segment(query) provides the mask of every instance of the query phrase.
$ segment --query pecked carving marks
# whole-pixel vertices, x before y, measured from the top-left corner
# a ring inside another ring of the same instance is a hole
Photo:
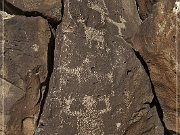
[[[82,23],[85,30],[85,32],[87,43],[87,44],[91,45],[89,46],[91,49],[92,45],[91,47],[92,43],[92,41],[96,41],[98,44],[97,48],[102,49],[104,49],[104,43],[105,45],[104,39],[105,33],[105,29],[103,30],[98,30],[92,27],[87,27],[84,22],[86,21],[84,20],[80,20],[82,19],[78,20],[78,22]],[[118,31],[117,37],[118,35],[120,36],[124,35],[122,33],[122,29],[124,29],[127,27],[125,26],[126,20],[120,16],[119,18],[119,22],[117,22],[113,20],[109,17],[107,17],[105,18],[107,22],[112,24],[117,27]]]
[[[108,17],[106,18],[108,22],[113,24],[114,25],[118,28],[118,35],[122,36],[122,29],[125,29],[126,27],[125,22],[126,24],[126,20],[123,20],[125,19],[120,16],[119,18],[119,22],[115,22],[115,21]]]
[[[99,30],[97,30],[91,27],[85,27],[85,30],[86,40],[89,42],[90,48],[92,44],[91,42],[93,41],[97,41],[98,45],[97,48],[104,49],[103,44],[104,46],[104,32]]]
[[[86,58],[83,59],[81,65],[74,68],[70,68],[68,65],[72,62],[70,60],[65,62],[64,60],[64,65],[58,67],[57,70],[64,73],[66,76],[60,78],[62,85],[62,86],[67,84],[68,77],[69,79],[71,75],[72,76],[76,78],[73,78],[80,84],[84,82],[84,83],[89,81],[93,79],[98,80],[96,81],[101,81],[103,79],[107,81],[108,82],[112,82],[113,80],[113,75],[112,71],[108,72],[104,74],[101,74],[96,71],[93,71],[93,68],[95,68],[95,64],[94,66],[92,65],[94,62],[95,56],[93,55],[87,55]]]
[[[75,111],[71,111],[71,105],[73,105],[73,101],[77,100],[76,99],[69,96],[68,99],[64,99],[65,103],[64,109],[63,109],[67,116],[68,115],[73,116],[77,118],[77,123],[78,135],[86,134],[89,135],[93,134],[98,135],[104,135],[103,129],[104,127],[102,116],[103,114],[108,112],[111,110],[109,97],[108,97],[105,95],[102,97],[97,101],[93,96],[89,96],[85,95],[82,100],[83,101],[78,101],[83,104],[84,109],[77,110]],[[99,102],[103,102],[105,103],[105,107],[104,109],[100,110],[97,109],[97,103]]]
[[[85,22],[85,20],[79,19],[78,22],[80,22],[83,26],[83,27],[85,30],[85,34],[87,43],[85,44],[89,45],[90,49],[92,46],[92,41],[98,42],[97,43],[97,49],[104,49],[104,40],[105,30],[98,30],[92,27],[87,27],[84,22]]]
[[[105,24],[105,19],[108,14],[109,16],[108,12],[108,9],[107,8],[104,0],[94,0],[92,1],[88,0],[88,7],[100,13],[101,15],[101,23],[104,24]]]
[[[106,22],[111,23],[117,27],[118,31],[118,35],[122,36],[122,29],[125,29],[126,27],[125,22],[126,24],[126,20],[121,16],[119,17],[119,21],[116,21],[112,19],[109,13],[104,0],[95,0],[93,1],[88,1],[88,7],[100,13],[101,19],[101,21],[102,25],[106,23]]]

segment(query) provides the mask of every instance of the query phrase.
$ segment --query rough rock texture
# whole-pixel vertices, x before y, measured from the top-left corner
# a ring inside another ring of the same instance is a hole
[[[176,107],[176,90],[180,91],[176,84],[180,84],[180,80],[176,80],[176,76],[180,73],[179,67],[177,67],[176,58],[179,60],[178,58],[180,54],[177,48],[177,57],[176,54],[176,47],[180,44],[176,44],[179,38],[176,35],[176,28],[179,28],[179,19],[176,20],[177,12],[179,15],[179,8],[177,2],[175,7],[175,0],[169,1],[170,0],[165,0],[162,2],[158,2],[154,7],[153,14],[148,17],[141,25],[139,31],[133,40],[134,44],[134,48],[140,53],[147,64],[154,87],[159,101],[164,113],[163,121],[165,122],[166,127],[170,130],[175,131],[180,133],[180,124],[176,126],[176,118],[178,123],[180,123],[180,116],[176,117],[176,112],[177,110],[179,112],[180,107],[178,104]]]
[[[61,18],[61,9],[62,5],[61,0],[4,0],[4,7],[9,13],[14,14],[21,14],[25,13],[31,16],[32,15],[39,15],[44,17],[51,21],[55,22],[53,23],[60,22]],[[0,3],[3,2],[2,0]]]
[[[65,0],[64,17],[62,23],[58,26],[56,36],[55,55],[54,70],[51,78],[49,91],[37,131],[36,135],[53,135],[57,134],[62,135],[142,135],[163,135],[163,128],[156,110],[151,104],[153,97],[150,81],[143,67],[129,44],[125,41],[132,37],[138,26],[138,20],[135,24],[131,22],[133,19],[133,14],[138,12],[126,12],[135,9],[135,2],[115,0],[111,1],[107,0],[81,0],[77,1],[73,0]],[[128,2],[132,6],[125,10],[123,8],[123,4],[127,6]],[[132,14],[132,18],[128,17]]]
[[[152,13],[153,4],[158,0],[136,0],[138,8],[138,11],[141,19],[144,20]]]
[[[19,16],[9,15],[5,12],[0,12],[1,17],[1,21],[4,20],[1,24],[1,28],[4,31],[1,36],[1,49],[2,47],[0,60],[1,58],[0,65],[1,68],[0,73],[0,80],[1,84],[0,89],[4,92],[0,93],[1,98],[0,99],[2,104],[4,101],[4,106],[0,105],[0,111],[1,117],[4,117],[4,119],[0,124],[2,126],[4,120],[4,125],[5,131],[6,135],[32,135],[35,129],[36,125],[36,116],[39,112],[40,98],[40,93],[41,83],[44,82],[47,76],[47,57],[48,45],[50,37],[50,30],[47,21],[40,17],[25,17]],[[4,53],[4,58],[2,57]]]

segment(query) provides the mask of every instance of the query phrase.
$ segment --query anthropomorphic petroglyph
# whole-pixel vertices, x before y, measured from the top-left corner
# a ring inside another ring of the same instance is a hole
[[[68,115],[77,117],[77,125],[78,135],[104,135],[103,129],[104,125],[103,122],[102,115],[110,111],[111,109],[110,104],[110,100],[109,96],[106,96],[106,95],[96,100],[93,96],[88,96],[86,94],[82,100],[82,104],[84,108],[81,109],[77,111],[71,111],[71,105],[73,105],[73,101],[77,100],[73,98],[72,99],[69,95],[68,99],[64,99],[65,105],[63,111]],[[106,107],[104,109],[100,110],[97,109],[97,106],[98,102],[104,102]]]
[[[104,24],[105,24],[106,21],[113,24],[114,25],[118,28],[118,34],[122,36],[122,29],[124,29],[127,27],[125,26],[126,20],[121,16],[120,15],[119,21],[116,21],[112,19],[111,18],[109,15],[108,8],[107,8],[104,0],[95,0],[93,1],[88,1],[88,7],[100,13],[101,17],[101,23]],[[94,32],[96,32],[95,30]]]
[[[88,7],[100,13],[101,15],[101,20],[102,24],[105,24],[105,16],[109,14],[108,11],[108,9],[107,8],[104,0],[94,0],[92,1],[88,1]]]

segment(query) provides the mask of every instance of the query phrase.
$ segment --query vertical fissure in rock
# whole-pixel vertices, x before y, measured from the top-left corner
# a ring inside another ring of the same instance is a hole
[[[41,85],[41,93],[42,93],[41,97],[41,101],[40,110],[37,122],[38,125],[39,123],[40,117],[43,111],[44,106],[47,95],[49,91],[49,85],[51,76],[53,72],[54,64],[54,57],[55,41],[55,35],[53,31],[53,30],[54,29],[55,32],[56,28],[55,30],[54,28],[56,27],[57,26],[52,26],[49,22],[49,26],[51,30],[51,35],[50,40],[48,46],[48,60],[47,64],[48,62],[47,68],[48,66],[48,72],[46,80]],[[42,90],[44,86],[45,88],[45,89],[43,92]]]
[[[62,7],[61,8],[61,19],[62,17],[61,21],[63,19],[64,15],[64,0],[61,0]]]
[[[48,22],[49,24],[49,26],[51,30],[51,36],[48,46],[48,63],[47,61],[48,65],[47,64],[48,68],[48,74],[46,79],[44,83],[42,83],[41,89],[42,91],[42,87],[45,86],[45,89],[42,95],[41,100],[42,98],[41,102],[39,115],[37,121],[37,125],[41,124],[40,123],[40,119],[43,112],[44,107],[46,99],[48,95],[50,82],[51,76],[53,72],[54,66],[54,53],[55,47],[56,31],[57,27],[62,21],[64,13],[64,0],[61,0],[62,7],[61,12],[61,20],[58,24],[53,22]]]
[[[135,0],[137,11],[138,14],[141,21],[143,21],[140,15],[139,10],[139,5],[137,1],[138,0]]]
[[[151,101],[150,106],[151,108],[155,106],[156,108],[156,110],[160,119],[161,122],[164,128],[164,135],[172,135],[172,132],[171,132],[167,129],[165,124],[163,120],[164,114],[163,116],[163,111],[160,104],[156,94],[154,86],[152,82],[148,66],[147,65],[143,58],[140,54],[140,53],[136,51],[133,49],[137,58],[138,58],[147,74],[150,80],[151,85],[152,89],[153,97],[154,95],[152,102]]]

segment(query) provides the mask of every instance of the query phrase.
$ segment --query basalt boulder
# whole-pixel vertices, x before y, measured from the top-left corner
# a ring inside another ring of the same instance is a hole
[[[46,81],[47,73],[47,61],[48,47],[50,39],[51,33],[47,21],[40,17],[27,17],[10,15],[5,12],[1,11],[0,13],[2,22],[0,27],[2,31],[1,40],[1,47],[0,68],[1,66],[0,74],[1,78],[0,81],[1,83],[0,88],[2,92],[0,94],[1,98],[0,99],[1,103],[0,109],[0,113],[2,117],[0,123],[2,131],[3,132],[8,135],[21,135],[23,134],[30,135],[34,132],[35,128],[35,122],[39,113],[40,95],[41,84]]]
[[[179,114],[179,108],[178,103],[176,103],[178,97],[180,96],[176,94],[179,90],[177,86],[180,82],[178,78],[180,73],[179,67],[177,67],[177,63],[179,60],[178,46],[179,36],[178,37],[179,29],[179,6],[177,1],[175,4],[175,0],[170,1],[164,0],[154,5],[154,9],[152,13],[142,24],[139,29],[139,30],[133,40],[133,46],[139,53],[144,60],[147,65],[153,85],[154,85],[155,92],[162,108],[164,117],[163,120],[167,128],[172,131],[179,132],[180,134],[180,128],[176,124],[180,123],[180,117],[176,115],[177,111]]]
[[[37,135],[61,134],[62,135],[134,135],[164,135],[164,130],[154,105],[152,101],[154,97],[152,93],[152,89],[150,80],[143,66],[139,60],[128,42],[132,35],[132,31],[128,30],[132,27],[130,24],[131,17],[129,17],[131,12],[125,12],[130,10],[121,8],[124,1],[116,0],[111,1],[107,0],[81,0],[77,1],[71,0],[66,0],[64,4],[64,10],[63,21],[57,28],[56,33],[54,61],[54,69],[51,78],[49,88],[39,123],[39,126],[36,132]],[[135,2],[131,5],[131,9],[135,9]]]

